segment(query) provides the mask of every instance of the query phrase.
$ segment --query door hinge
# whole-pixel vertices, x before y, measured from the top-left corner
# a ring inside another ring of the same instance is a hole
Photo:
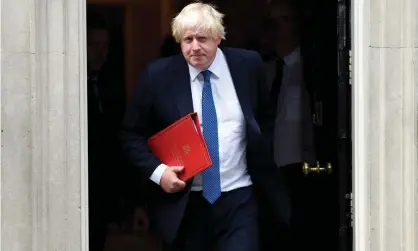
[[[352,50],[350,49],[349,51],[348,62],[349,60],[348,65],[348,69],[349,81],[348,81],[350,86],[351,84],[352,86],[352,78],[353,80],[352,71],[353,73],[352,69],[353,71],[352,67],[353,69],[352,54]]]
[[[347,218],[341,222],[340,223],[339,232],[339,236],[346,236],[347,233],[351,231],[352,231],[354,220],[353,200],[353,195],[352,193],[349,193],[345,194],[345,199],[348,200],[349,200],[349,206],[350,210],[348,210],[344,216]]]
[[[346,216],[347,216],[348,219],[349,217],[350,227],[354,226],[353,225],[354,221],[354,208],[353,197],[354,197],[353,193],[347,193],[345,197],[346,197],[347,200],[349,200],[349,205],[350,209]]]

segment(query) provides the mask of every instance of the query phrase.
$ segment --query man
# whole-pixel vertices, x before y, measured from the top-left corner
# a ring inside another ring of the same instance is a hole
[[[122,219],[120,202],[129,200],[128,187],[124,184],[136,184],[127,181],[128,169],[121,159],[120,143],[118,138],[125,107],[123,76],[117,69],[113,61],[109,59],[110,33],[106,23],[101,17],[94,12],[88,12],[87,40],[88,106],[88,143],[89,165],[89,209],[90,251],[102,251],[106,240],[108,224]],[[137,219],[142,223],[146,223],[146,218],[142,215]],[[138,190],[135,186],[135,191],[137,196]],[[136,210],[139,216],[141,210]]]
[[[269,47],[274,49],[274,53],[265,59],[266,70],[272,103],[276,111],[276,115],[274,135],[274,156],[276,164],[284,173],[289,189],[292,206],[292,217],[288,241],[289,250],[305,250],[307,242],[301,241],[302,237],[310,234],[304,231],[307,229],[307,218],[309,209],[305,203],[307,194],[305,189],[306,179],[302,171],[303,163],[307,162],[312,166],[315,162],[315,154],[314,135],[311,106],[312,91],[308,83],[307,67],[306,57],[302,59],[302,50],[307,48],[301,46],[299,25],[300,21],[295,1],[286,0],[274,1],[268,6],[269,12],[269,17],[266,23],[270,37]]]
[[[218,47],[225,34],[222,22],[223,15],[210,5],[201,3],[192,3],[184,8],[172,22],[173,37],[180,43],[182,54],[158,60],[148,65],[133,96],[133,103],[126,116],[122,133],[124,149],[131,163],[140,169],[143,175],[149,178],[154,185],[152,199],[149,204],[151,217],[151,226],[162,235],[166,250],[193,251],[211,251],[215,249],[222,251],[259,251],[259,203],[270,206],[271,221],[286,221],[290,214],[286,195],[277,180],[277,170],[270,152],[270,145],[262,133],[272,131],[273,123],[265,90],[263,66],[260,56],[255,52],[229,48],[219,49]],[[147,144],[147,139],[190,112],[197,112],[213,164],[200,175],[185,183],[178,179],[177,175],[184,167],[167,166],[152,154]]]
[[[88,80],[88,122],[89,138],[88,142],[89,164],[89,238],[90,251],[102,251],[106,240],[108,219],[110,211],[108,207],[106,198],[109,194],[105,185],[108,178],[108,172],[104,152],[108,148],[103,145],[104,139],[109,137],[109,132],[105,129],[104,122],[103,104],[98,94],[100,81],[99,78],[102,68],[107,59],[109,47],[109,36],[107,28],[101,20],[97,17],[90,14],[88,16],[87,50]]]
[[[107,102],[109,98],[108,91],[110,84],[115,84],[109,78],[110,76],[105,72],[106,63],[108,59],[110,38],[107,26],[102,18],[92,12],[88,12],[87,43],[87,62],[88,84],[87,88],[88,92],[88,122],[89,138],[88,142],[89,164],[89,236],[90,250],[95,251],[102,251],[106,240],[107,229],[111,216],[116,208],[117,200],[114,192],[109,185],[115,181],[110,178],[110,168],[118,162],[114,159],[117,155],[115,137],[117,119],[115,116],[115,109],[119,103],[114,102],[114,107]]]

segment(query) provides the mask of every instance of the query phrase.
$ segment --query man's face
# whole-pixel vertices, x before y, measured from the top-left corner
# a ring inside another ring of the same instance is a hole
[[[181,47],[183,55],[187,62],[194,67],[201,70],[207,69],[213,61],[216,55],[216,52],[221,40],[221,38],[215,39],[207,32],[196,30],[186,30],[186,31],[181,41]]]
[[[91,70],[100,70],[102,66],[103,66],[107,59],[109,48],[109,35],[107,30],[103,29],[91,29],[88,31],[87,42],[87,54],[88,65]]]
[[[295,38],[297,35],[297,26],[296,22],[297,20],[295,14],[295,13],[291,7],[285,4],[281,4],[281,5],[276,6],[272,9],[270,13],[269,18],[272,23],[274,23],[276,32],[275,32],[278,39],[284,39]]]

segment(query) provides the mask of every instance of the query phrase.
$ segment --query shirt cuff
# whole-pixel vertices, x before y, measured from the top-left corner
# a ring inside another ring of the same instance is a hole
[[[160,181],[163,174],[168,167],[168,166],[164,164],[160,164],[154,171],[150,177],[151,180],[157,184],[160,185]]]

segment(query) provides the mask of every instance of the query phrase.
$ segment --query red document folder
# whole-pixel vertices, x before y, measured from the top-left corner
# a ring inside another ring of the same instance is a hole
[[[209,153],[203,136],[201,130],[198,118],[197,113],[190,113],[169,126],[162,131],[149,138],[148,143],[153,154],[163,163],[169,166],[184,166],[184,171],[178,176],[182,181],[186,181],[205,170],[207,168],[212,165]]]

